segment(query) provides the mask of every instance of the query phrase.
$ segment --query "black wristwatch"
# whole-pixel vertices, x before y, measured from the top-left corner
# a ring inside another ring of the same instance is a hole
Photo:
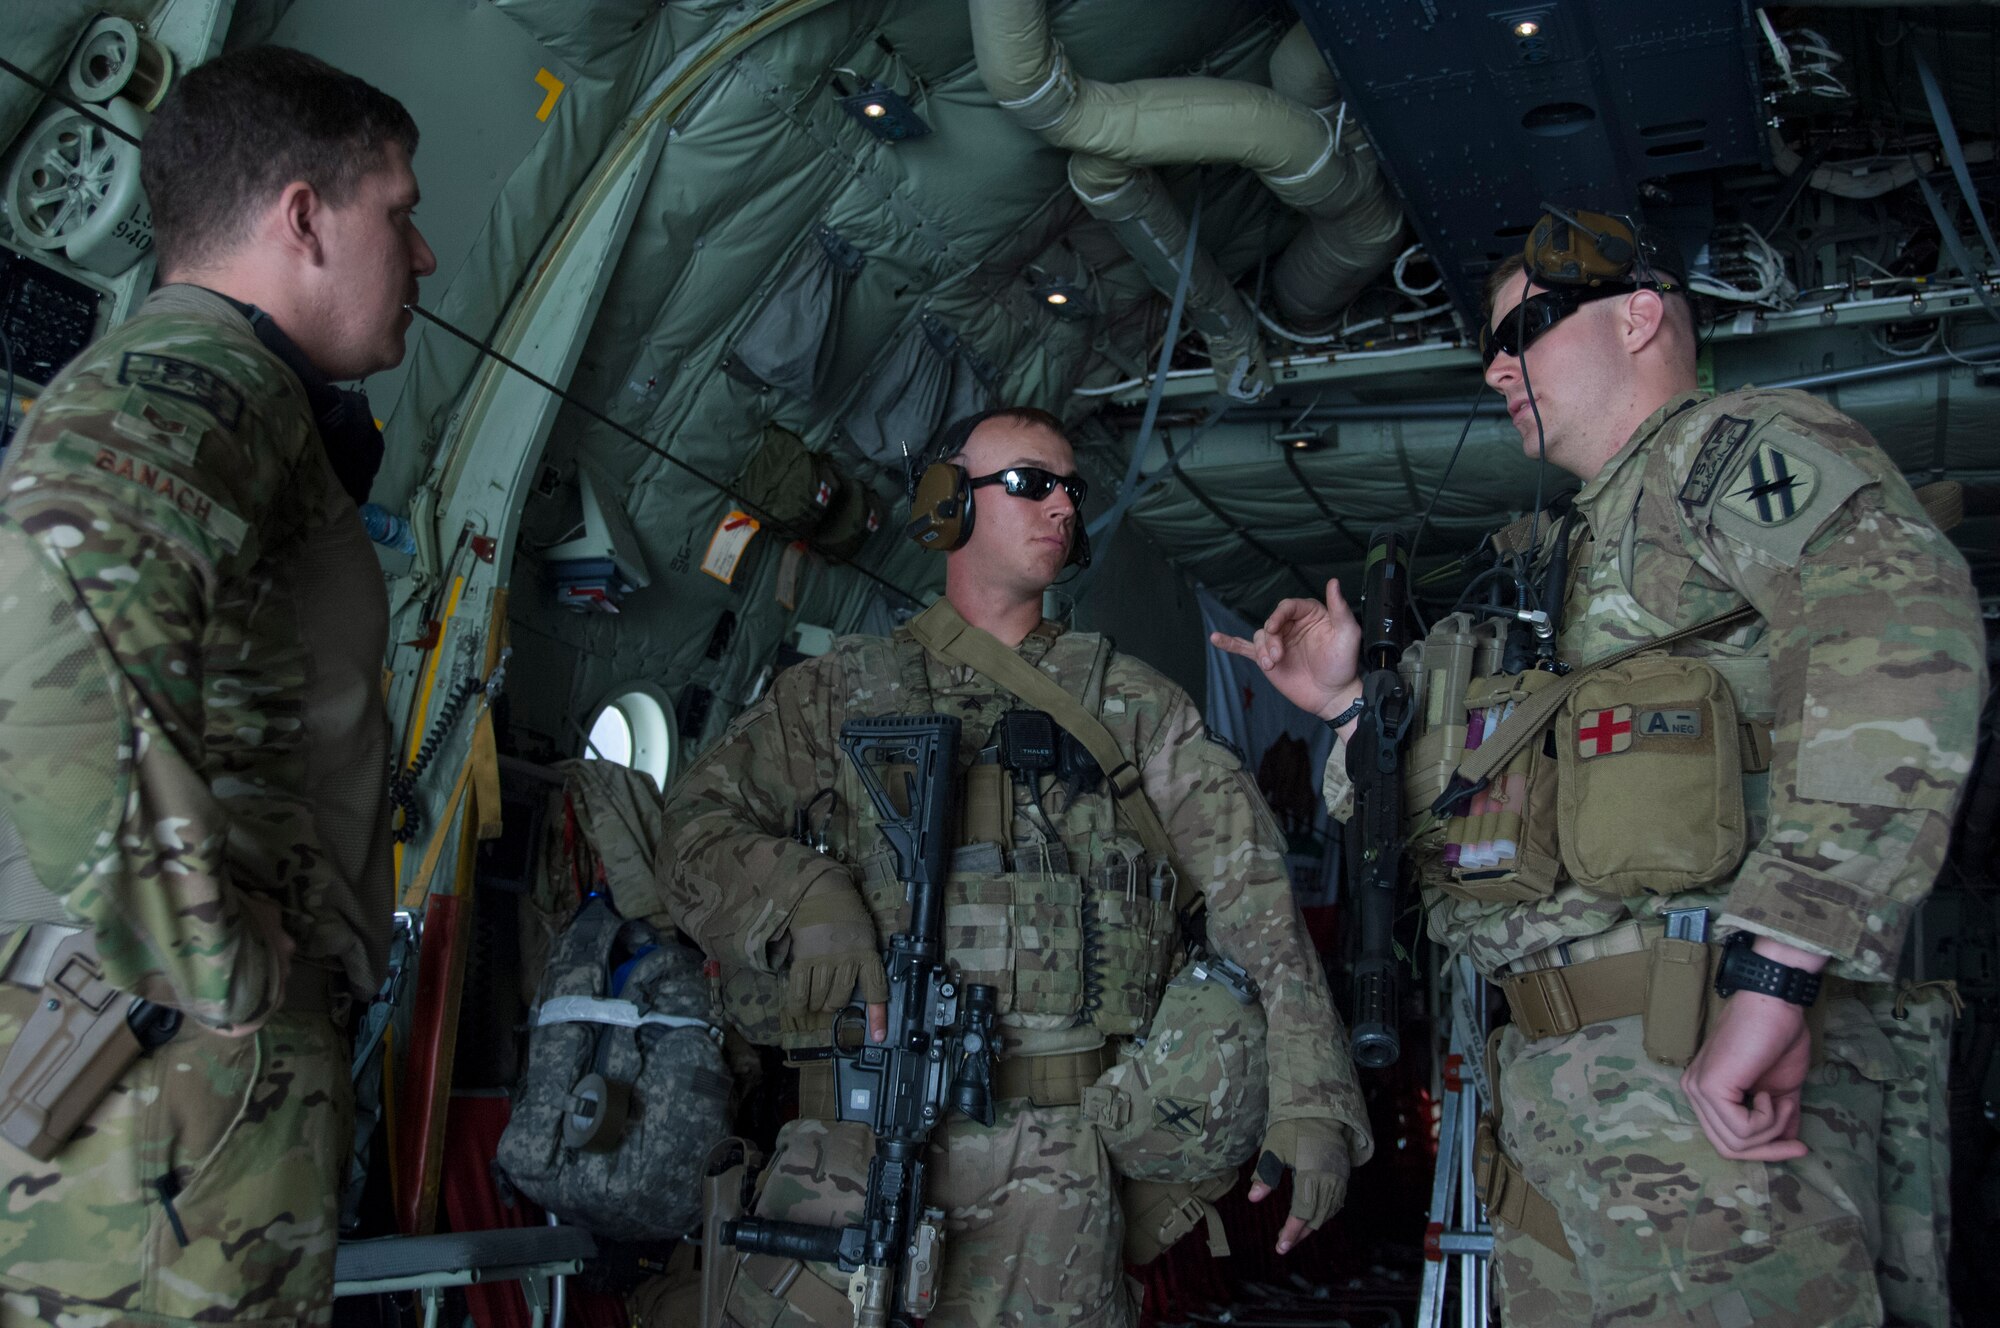
[[[1756,935],[1747,931],[1739,931],[1725,940],[1723,954],[1717,968],[1714,985],[1718,996],[1727,997],[1738,991],[1749,991],[1774,997],[1802,1007],[1811,1007],[1815,1002],[1822,986],[1822,975],[1783,964],[1756,953],[1752,948]]]

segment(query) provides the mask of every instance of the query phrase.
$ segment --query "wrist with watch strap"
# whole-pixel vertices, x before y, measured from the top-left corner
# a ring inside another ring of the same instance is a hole
[[[1715,972],[1714,987],[1717,994],[1725,998],[1739,991],[1748,991],[1775,997],[1795,1005],[1810,1007],[1817,1001],[1824,975],[1777,962],[1753,951],[1755,933],[1740,931],[1727,938]]]

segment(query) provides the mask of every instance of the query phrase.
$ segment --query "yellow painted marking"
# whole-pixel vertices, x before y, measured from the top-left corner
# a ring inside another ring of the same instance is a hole
[[[546,95],[536,114],[538,121],[546,122],[567,85],[544,67],[536,74],[535,82],[546,91]]]
[[[445,640],[464,585],[464,576],[460,575],[455,580],[438,627],[438,642],[429,650],[423,678],[412,712],[405,766],[414,762],[423,738],[429,698],[433,688]],[[392,847],[393,875],[400,882],[404,844],[397,842]]]

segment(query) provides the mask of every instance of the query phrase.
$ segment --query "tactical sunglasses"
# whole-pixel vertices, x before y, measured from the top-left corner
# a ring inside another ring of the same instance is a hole
[[[1481,350],[1483,365],[1489,367],[1501,352],[1518,357],[1555,326],[1587,303],[1630,294],[1641,287],[1632,286],[1563,287],[1528,297],[1507,313],[1496,327],[1482,329]]]
[[[1008,494],[1038,502],[1047,498],[1059,485],[1077,508],[1081,508],[1089,491],[1086,482],[1080,475],[1058,475],[1038,467],[1010,467],[1003,470],[970,480],[969,487],[974,488],[1003,484]]]

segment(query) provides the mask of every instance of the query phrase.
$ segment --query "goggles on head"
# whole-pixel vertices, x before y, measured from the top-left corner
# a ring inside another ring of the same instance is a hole
[[[1482,328],[1480,346],[1483,366],[1490,367],[1497,355],[1504,353],[1517,358],[1556,325],[1587,303],[1630,294],[1639,287],[1623,285],[1599,287],[1564,287],[1527,297],[1505,315],[1495,327]]]
[[[968,487],[973,488],[1002,484],[1009,495],[1021,497],[1037,502],[1044,500],[1058,487],[1062,488],[1076,507],[1081,509],[1088,492],[1087,482],[1079,475],[1059,475],[1038,467],[1016,466],[969,480]]]

